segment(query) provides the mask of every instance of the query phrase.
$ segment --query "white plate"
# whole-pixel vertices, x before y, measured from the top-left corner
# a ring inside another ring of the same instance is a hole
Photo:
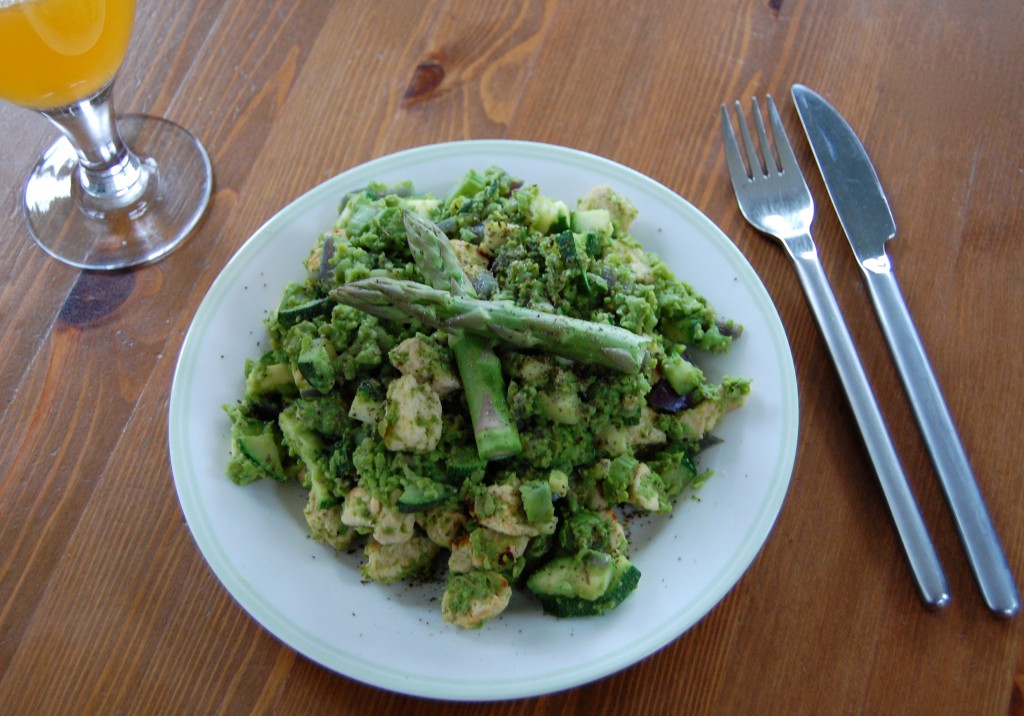
[[[730,241],[698,210],[662,185],[614,162],[567,148],[514,141],[469,141],[427,146],[380,158],[340,174],[290,203],[252,236],[221,272],[199,308],[183,344],[170,399],[169,436],[171,462],[181,507],[202,554],[234,599],[273,635],[308,658],[353,679],[407,694],[458,700],[506,699],[548,693],[595,680],[639,661],[678,637],[713,608],[741,577],[763,545],[785,498],[795,456],[798,428],[798,400],[792,357],[775,307],[754,271]],[[714,379],[726,372],[753,378],[753,390],[745,407],[728,415],[717,432],[726,442],[706,452],[700,464],[717,472],[694,499],[682,499],[672,516],[645,519],[630,525],[631,558],[643,573],[637,591],[617,610],[601,618],[562,621],[543,615],[535,602],[517,593],[506,613],[480,630],[464,631],[440,621],[439,586],[362,584],[358,572],[359,555],[339,555],[309,539],[302,514],[303,496],[295,486],[264,482],[239,488],[225,476],[230,425],[220,406],[243,395],[243,359],[260,355],[267,339],[261,319],[277,305],[286,282],[304,277],[303,263],[317,235],[331,226],[340,196],[374,181],[390,183],[412,179],[417,190],[443,195],[466,170],[495,164],[571,205],[591,187],[604,182],[629,196],[640,211],[632,233],[715,305],[720,315],[744,323],[745,332],[729,354],[704,363]]]

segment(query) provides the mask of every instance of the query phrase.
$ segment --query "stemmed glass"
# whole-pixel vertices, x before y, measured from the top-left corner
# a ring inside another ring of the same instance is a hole
[[[0,98],[41,113],[60,129],[62,136],[44,152],[24,185],[23,205],[29,230],[39,246],[62,262],[84,269],[119,269],[156,261],[178,246],[194,229],[206,209],[212,190],[212,172],[208,155],[199,141],[180,126],[160,118],[132,115],[115,120],[111,88],[128,46],[135,12],[135,0],[0,0]]]

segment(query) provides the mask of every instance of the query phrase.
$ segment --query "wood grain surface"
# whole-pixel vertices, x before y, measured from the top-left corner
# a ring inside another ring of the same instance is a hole
[[[194,237],[158,265],[112,275],[77,272],[50,259],[29,240],[19,205],[22,179],[55,132],[43,119],[7,104],[0,111],[0,713],[667,714],[1024,714],[1024,621],[994,619],[981,601],[856,267],[800,130],[788,89],[797,81],[822,91],[858,131],[887,190],[900,231],[889,252],[1016,576],[1024,577],[1024,369],[1024,5],[1018,0],[632,0],[522,0],[517,2],[265,0],[139,0],[135,35],[115,92],[120,110],[164,115],[194,130],[209,149],[217,178],[212,206]],[[798,371],[801,417],[799,452],[787,501],[759,557],[729,595],[690,631],[641,663],[600,681],[549,696],[492,704],[444,703],[385,692],[328,671],[276,641],[240,608],[208,569],[186,525],[174,490],[167,448],[167,410],[174,366],[191,318],[215,276],[251,233],[293,198],[350,166],[411,146],[468,138],[524,138],[586,150],[628,165],[677,191],[718,224],[754,266],[780,311]],[[954,603],[940,614],[922,609],[835,372],[785,255],[742,221],[726,173],[719,129],[719,104],[768,92],[776,97],[818,205],[814,229],[825,265],[948,575]]]

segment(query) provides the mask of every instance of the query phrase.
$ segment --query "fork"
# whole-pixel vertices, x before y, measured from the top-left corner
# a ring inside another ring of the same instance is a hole
[[[774,143],[770,142],[756,97],[751,101],[759,150],[752,139],[740,101],[734,104],[747,161],[745,165],[725,104],[721,106],[722,129],[729,172],[741,212],[754,228],[779,240],[791,259],[810,306],[828,347],[879,480],[921,597],[926,606],[937,610],[947,605],[950,599],[946,578],[897,455],[860,360],[822,266],[810,232],[814,211],[813,200],[786,135],[777,109],[771,97],[767,95],[766,102]]]

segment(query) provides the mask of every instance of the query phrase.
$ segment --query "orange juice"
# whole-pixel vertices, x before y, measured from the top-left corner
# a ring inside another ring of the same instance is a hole
[[[135,0],[0,0],[0,68],[0,98],[31,109],[51,109],[65,106],[91,95],[111,80],[121,63],[128,45],[135,9]]]

